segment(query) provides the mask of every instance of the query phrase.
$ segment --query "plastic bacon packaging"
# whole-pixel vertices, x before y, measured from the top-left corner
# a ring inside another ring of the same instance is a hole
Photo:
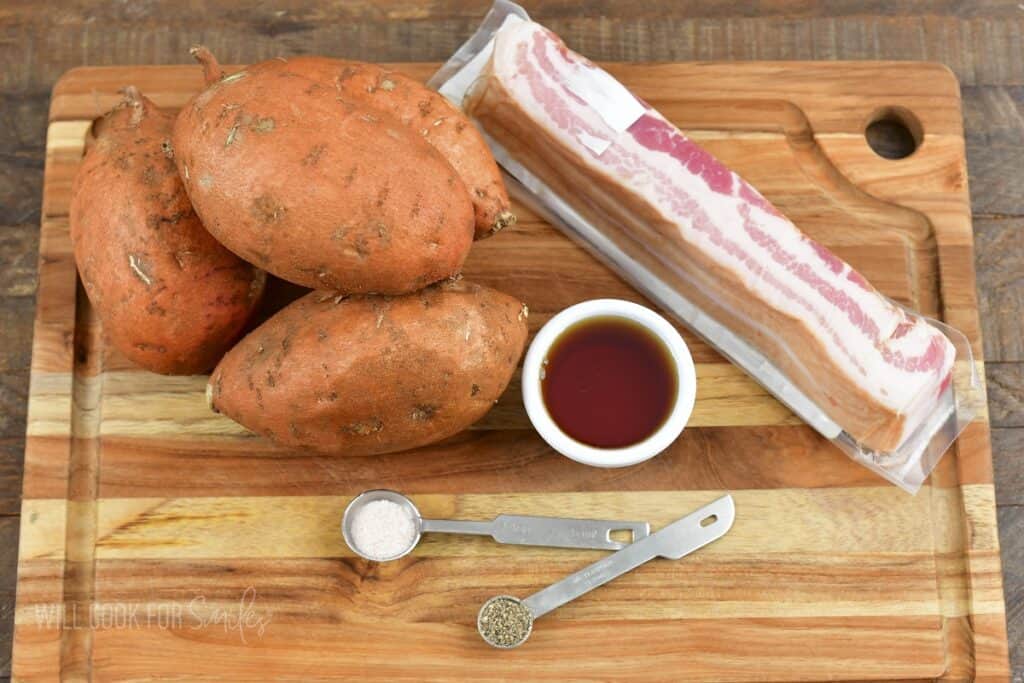
[[[908,491],[915,492],[978,409],[980,385],[967,339],[954,329],[915,313],[885,298],[853,268],[797,228],[762,195],[603,70],[570,49],[553,33],[531,20],[517,4],[498,0],[478,31],[433,78],[430,84],[466,111],[485,134],[516,195],[606,263],[637,288],[749,374],[801,418],[853,458]]]

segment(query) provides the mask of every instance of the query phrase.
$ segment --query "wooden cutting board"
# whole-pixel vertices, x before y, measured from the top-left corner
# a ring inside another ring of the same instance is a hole
[[[690,426],[670,450],[644,465],[616,470],[588,468],[556,455],[527,426],[516,382],[482,424],[442,444],[385,457],[319,457],[278,448],[205,409],[204,378],[161,377],[138,370],[104,344],[98,321],[77,283],[68,234],[69,192],[90,120],[117,102],[116,89],[132,82],[163,107],[178,108],[201,86],[197,67],[76,68],[58,83],[53,93],[48,142],[23,504],[14,657],[15,680],[351,678],[370,680],[863,680],[887,679],[1004,680],[1009,674],[987,415],[973,422],[918,496],[912,498],[849,460],[713,351],[685,331],[699,371],[698,399]],[[835,250],[890,296],[950,322],[968,335],[981,359],[960,99],[955,78],[942,66],[907,63],[790,63],[607,65],[610,71],[764,192],[803,229]],[[341,512],[352,495],[377,486],[408,492],[426,515],[478,519],[504,512],[650,520],[654,529],[729,490],[737,500],[737,522],[727,537],[683,561],[655,561],[538,621],[528,645],[510,653],[491,650],[475,634],[475,617],[482,600],[498,592],[525,596],[600,557],[601,552],[504,547],[482,538],[427,536],[411,557],[381,566],[353,557],[337,531]],[[538,218],[521,208],[519,225],[474,247],[465,276],[518,296],[529,304],[531,331],[567,305],[596,296],[642,300],[632,289]],[[920,148],[902,161],[882,159],[865,143],[865,125],[888,112],[920,126]],[[424,78],[436,67],[408,63],[402,70]],[[296,293],[280,286],[272,298],[279,302]]]

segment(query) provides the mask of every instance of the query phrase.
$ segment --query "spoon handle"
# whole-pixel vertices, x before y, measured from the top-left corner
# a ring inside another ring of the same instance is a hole
[[[496,541],[503,544],[526,545],[565,548],[619,550],[634,542],[646,537],[649,533],[649,523],[630,521],[578,519],[503,514],[488,522],[452,520],[423,519],[421,531],[481,535],[490,535]],[[610,535],[614,531],[626,531],[631,537],[625,542],[613,540]]]
[[[727,495],[670,524],[662,529],[578,571],[523,600],[535,619],[657,557],[678,559],[722,537],[732,526],[736,514],[732,497]]]
[[[577,548],[619,550],[649,535],[649,524],[644,522],[562,518],[503,514],[495,518],[493,525],[493,538],[500,543],[565,548]],[[613,540],[610,535],[614,531],[627,532],[629,536],[625,542]]]
[[[431,519],[423,518],[421,530],[425,533],[430,532],[471,535],[479,535],[492,536],[492,522],[486,521],[472,521],[437,519]]]
[[[572,574],[523,600],[535,619],[596,588],[634,569],[659,555],[659,544],[653,536],[649,536]]]

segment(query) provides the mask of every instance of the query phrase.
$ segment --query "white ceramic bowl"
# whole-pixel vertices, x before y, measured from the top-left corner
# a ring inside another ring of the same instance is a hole
[[[676,329],[663,317],[650,309],[628,301],[613,299],[599,299],[582,302],[563,310],[549,321],[538,333],[531,344],[525,358],[522,376],[522,391],[525,407],[533,426],[545,441],[558,452],[578,462],[599,467],[621,467],[636,464],[651,458],[664,450],[681,434],[692,412],[696,391],[695,369],[688,347]],[[677,395],[670,415],[659,429],[643,441],[623,448],[598,448],[579,442],[567,434],[555,423],[544,403],[541,388],[541,373],[552,345],[568,328],[582,321],[596,317],[618,317],[627,319],[646,328],[662,341],[671,354],[677,373]]]

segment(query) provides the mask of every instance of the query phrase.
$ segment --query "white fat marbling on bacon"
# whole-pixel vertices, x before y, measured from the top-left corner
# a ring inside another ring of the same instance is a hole
[[[823,246],[806,236],[750,185],[689,139],[644,102],[646,111],[626,132],[618,133],[607,125],[605,117],[581,96],[571,82],[578,70],[599,68],[567,48],[555,35],[531,21],[503,27],[496,38],[490,70],[532,119],[593,168],[627,185],[678,227],[680,237],[741,278],[742,282],[767,305],[804,321],[850,378],[887,408],[902,412],[924,410],[947,384],[955,353],[951,343],[937,329],[886,300],[856,271]],[[595,148],[594,140],[612,141],[605,149]]]

